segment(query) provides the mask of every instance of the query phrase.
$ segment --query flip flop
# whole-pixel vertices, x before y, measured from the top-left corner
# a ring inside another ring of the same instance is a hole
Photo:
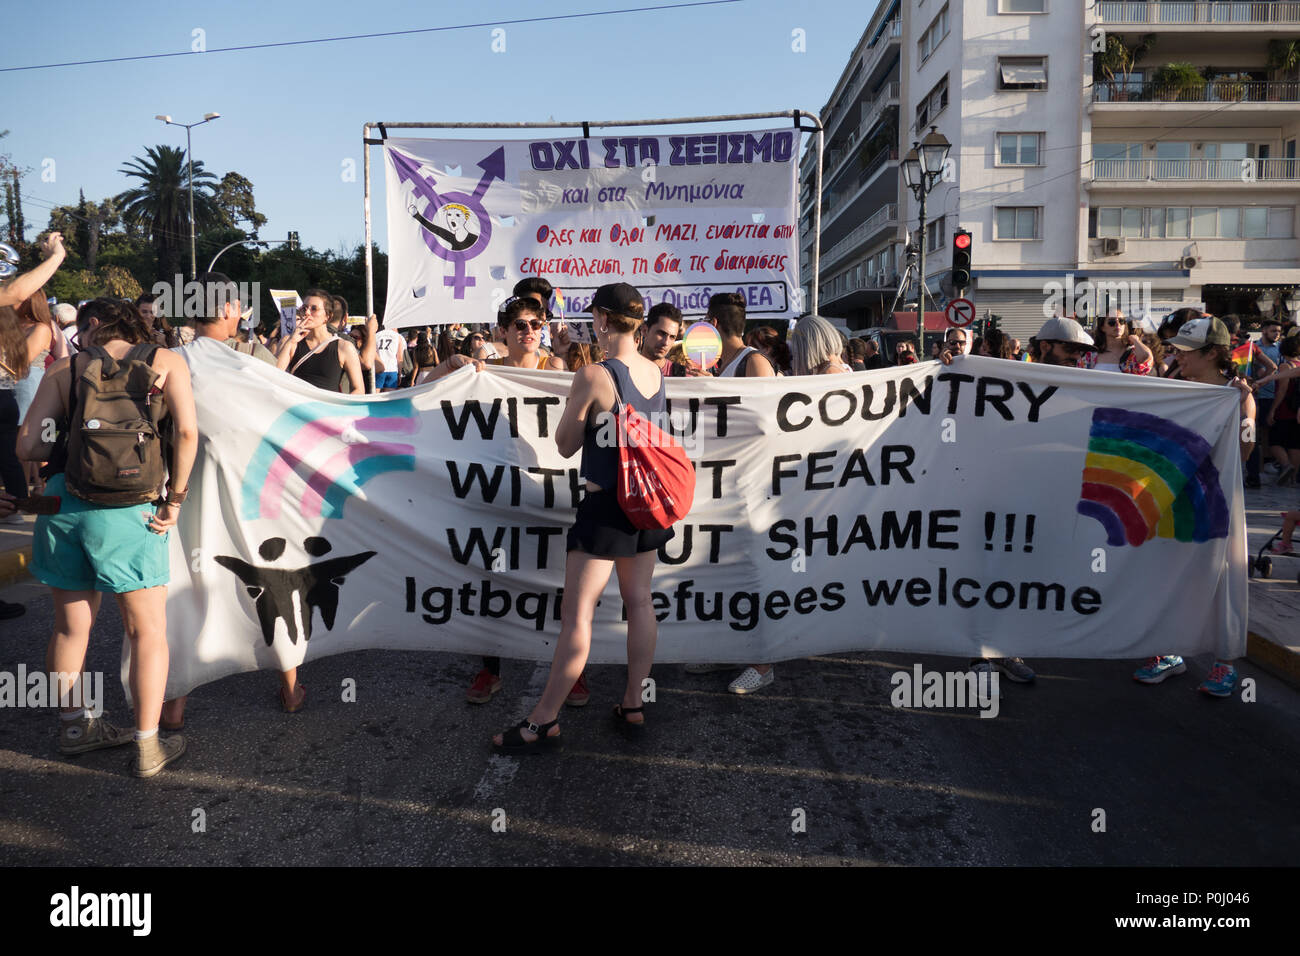
[[[306,693],[306,688],[300,683],[295,684],[295,700],[291,701],[286,697],[283,685],[279,688],[279,698],[282,709],[285,713],[296,713],[302,710],[305,705]]]

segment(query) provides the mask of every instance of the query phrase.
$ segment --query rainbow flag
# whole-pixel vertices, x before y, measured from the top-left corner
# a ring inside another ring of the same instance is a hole
[[[1219,475],[1213,463],[1211,445],[1198,434],[1162,417],[1123,409],[1102,407],[1094,410],[1077,513],[1097,520],[1105,530],[1110,546],[1139,546],[1158,537],[1184,542],[1202,542],[1228,536],[1229,514]]]
[[[566,312],[566,306],[564,297],[560,289],[555,288],[554,293],[555,307],[553,311],[556,319],[563,320]]]
[[[1247,378],[1251,377],[1253,361],[1258,348],[1253,342],[1247,342],[1233,351],[1231,357],[1238,375]]]

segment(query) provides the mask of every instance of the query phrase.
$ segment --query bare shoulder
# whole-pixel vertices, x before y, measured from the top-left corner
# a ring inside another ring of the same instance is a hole
[[[341,359],[346,357],[359,355],[355,346],[348,338],[341,337],[338,339],[339,345],[339,354]]]
[[[183,356],[177,352],[165,348],[159,347],[155,353],[151,364],[158,369],[172,372],[182,369],[188,370],[188,364]]]
[[[581,368],[574,373],[573,388],[575,392],[579,389],[590,392],[599,389],[602,385],[608,386],[609,376],[604,368],[596,364],[591,364]]]

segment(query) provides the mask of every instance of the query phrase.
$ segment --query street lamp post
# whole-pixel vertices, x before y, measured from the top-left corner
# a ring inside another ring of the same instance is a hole
[[[905,182],[919,202],[920,225],[918,243],[918,290],[917,313],[918,351],[924,355],[924,305],[926,274],[925,269],[926,237],[926,197],[940,179],[951,144],[942,134],[938,134],[935,126],[931,126],[930,131],[919,143],[915,142],[902,163]]]
[[[174,123],[169,115],[159,114],[154,117],[168,125],[176,125],[186,128],[187,134],[187,173],[189,200],[191,279],[197,278],[195,243],[195,227],[193,195],[191,129],[195,127],[219,118],[220,113],[207,113],[201,121],[192,124]]]

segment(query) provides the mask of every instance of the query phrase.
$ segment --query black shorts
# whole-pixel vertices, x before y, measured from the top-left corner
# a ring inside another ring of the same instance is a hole
[[[1288,451],[1300,450],[1300,425],[1293,419],[1276,421],[1269,429],[1269,447],[1276,446]]]
[[[607,558],[631,557],[644,552],[654,551],[674,537],[676,529],[648,530],[638,529],[629,521],[618,502],[617,493],[613,491],[588,491],[577,509],[576,520],[567,537],[567,551],[579,551],[596,557]]]

